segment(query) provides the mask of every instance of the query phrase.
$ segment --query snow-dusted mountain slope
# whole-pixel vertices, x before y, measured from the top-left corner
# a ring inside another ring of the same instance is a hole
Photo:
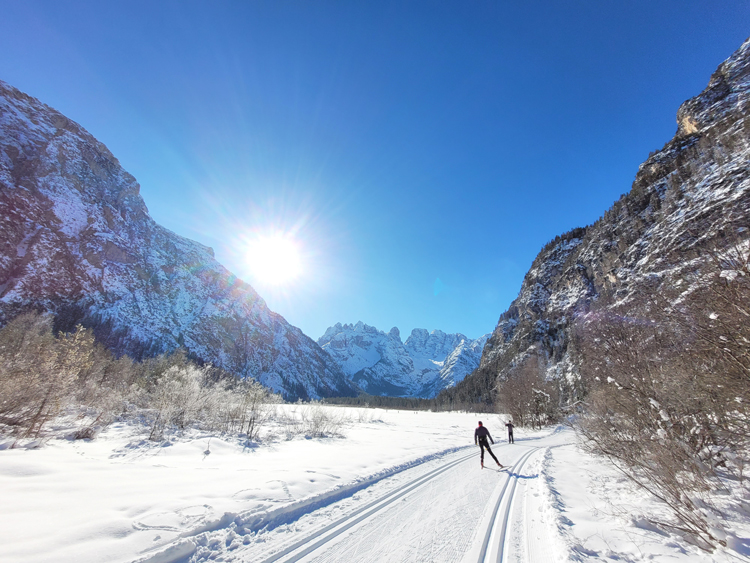
[[[346,375],[369,394],[397,396],[434,397],[440,390],[453,386],[478,366],[482,349],[489,335],[473,340],[461,334],[447,334],[438,330],[414,329],[406,342],[402,342],[399,330],[394,327],[387,333],[358,321],[355,325],[338,323],[326,330],[325,334],[318,339],[320,346],[331,355]]]
[[[570,327],[577,312],[586,310],[593,301],[603,297],[625,307],[641,293],[658,292],[663,283],[668,287],[694,272],[706,255],[705,250],[727,235],[747,238],[750,230],[750,39],[713,73],[707,88],[701,94],[683,103],[677,113],[678,128],[674,138],[641,165],[629,193],[624,195],[591,226],[572,230],[548,243],[535,259],[524,279],[519,295],[500,319],[484,350],[480,368],[453,391],[463,400],[491,402],[496,381],[529,350],[546,360],[548,375],[575,386],[569,354]],[[575,390],[562,385],[563,394],[574,400]]]
[[[114,350],[141,357],[184,347],[190,354],[239,375],[253,377],[290,399],[354,394],[353,386],[329,356],[311,339],[268,308],[262,298],[248,285],[235,277],[215,260],[212,249],[179,236],[155,223],[149,215],[135,179],[123,169],[109,150],[80,126],[53,109],[0,81],[0,325],[24,310],[33,308],[55,312],[59,328],[69,328],[79,322],[94,328],[98,338]]]

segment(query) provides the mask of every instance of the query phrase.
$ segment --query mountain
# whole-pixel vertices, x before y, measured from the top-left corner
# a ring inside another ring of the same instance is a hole
[[[139,192],[139,185],[102,143],[62,114],[0,81],[0,326],[24,310],[35,309],[55,313],[57,329],[71,329],[77,322],[93,328],[98,339],[114,351],[140,358],[184,347],[192,357],[210,363],[240,376],[254,378],[289,399],[355,394],[355,389],[327,353],[313,341],[279,315],[269,310],[261,296],[218,263],[211,249],[165,229],[153,221]]]
[[[356,325],[338,323],[326,330],[325,334],[318,339],[318,344],[330,354],[346,375],[357,385],[369,394],[394,396],[431,398],[443,389],[453,386],[477,367],[487,336],[472,341],[462,334],[447,334],[438,330],[414,329],[404,344],[396,326],[386,333],[359,321]]]
[[[555,238],[541,250],[524,279],[518,296],[501,316],[484,349],[479,368],[441,398],[446,400],[492,403],[494,388],[529,353],[539,357],[547,378],[559,381],[564,403],[576,399],[576,376],[570,348],[571,328],[577,314],[588,310],[596,302],[610,302],[624,309],[641,295],[679,284],[699,269],[708,253],[723,237],[734,236],[746,243],[750,229],[750,83],[750,39],[714,72],[705,91],[682,104],[677,113],[677,131],[673,139],[641,164],[631,188],[593,225],[576,229]]]

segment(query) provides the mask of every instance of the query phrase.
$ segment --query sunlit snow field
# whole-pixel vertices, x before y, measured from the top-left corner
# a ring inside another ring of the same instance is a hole
[[[160,443],[148,442],[144,428],[122,423],[113,425],[93,441],[51,439],[38,449],[8,448],[10,442],[0,440],[0,562],[186,561],[188,557],[232,561],[260,561],[299,534],[322,527],[351,508],[372,490],[386,490],[405,476],[439,466],[450,456],[476,454],[448,482],[453,492],[477,489],[488,504],[476,507],[476,518],[456,522],[463,547],[435,554],[434,560],[476,561],[481,525],[490,518],[492,496],[506,474],[479,467],[479,451],[473,444],[473,431],[480,418],[496,439],[495,454],[507,465],[521,452],[537,446],[522,472],[510,476],[518,480],[508,540],[507,561],[607,561],[729,561],[747,557],[747,539],[735,542],[735,550],[709,555],[647,524],[645,517],[662,509],[641,492],[634,491],[615,471],[577,450],[574,432],[561,426],[533,432],[517,427],[515,445],[506,444],[503,416],[468,413],[437,413],[321,406],[342,422],[336,437],[317,438],[289,432],[288,428],[272,422],[263,427],[259,442],[248,442],[242,437],[212,435],[191,430]],[[414,554],[394,544],[402,540],[396,535],[383,537],[371,560],[431,560],[422,550]],[[298,417],[306,406],[278,405],[279,414]],[[734,522],[739,537],[748,538],[750,530]]]

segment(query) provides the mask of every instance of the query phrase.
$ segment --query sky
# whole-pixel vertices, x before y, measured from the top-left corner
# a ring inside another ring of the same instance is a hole
[[[640,163],[674,136],[678,105],[702,91],[714,70],[750,36],[750,3],[745,0],[528,1],[221,1],[0,1],[0,78],[75,120],[106,145],[138,182],[152,218],[172,231],[212,247],[219,262],[259,291],[270,307],[315,340],[332,324],[362,321],[385,331],[396,325],[404,338],[415,328],[459,332],[473,338],[489,333],[520,290],[522,279],[541,247],[560,233],[595,222],[614,201],[629,190]],[[252,242],[274,234],[284,236],[299,252],[299,272],[290,282],[272,284],[253,268]]]

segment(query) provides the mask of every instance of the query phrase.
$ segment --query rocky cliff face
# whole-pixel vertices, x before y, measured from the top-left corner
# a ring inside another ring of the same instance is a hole
[[[431,398],[441,390],[454,385],[477,367],[486,336],[476,340],[471,340],[461,334],[447,334],[438,330],[414,329],[404,344],[401,339],[399,330],[394,327],[387,333],[358,321],[356,325],[339,323],[328,329],[318,342],[334,359],[346,375],[367,393],[378,395]]]
[[[548,377],[557,377],[568,390],[576,384],[569,353],[570,327],[577,312],[586,310],[596,300],[605,298],[621,305],[638,298],[639,293],[658,291],[662,284],[679,284],[681,279],[697,268],[708,249],[720,238],[729,235],[747,238],[750,222],[750,39],[713,74],[707,88],[699,95],[683,103],[677,114],[678,129],[673,139],[641,165],[629,193],[623,196],[594,224],[559,236],[542,249],[525,277],[518,297],[501,317],[485,348],[479,370],[464,381],[466,393],[471,387],[474,399],[490,400],[496,377],[501,377],[529,351],[544,357]]]
[[[355,390],[332,359],[310,338],[268,309],[262,298],[248,285],[235,277],[215,260],[211,249],[179,236],[155,223],[149,215],[135,179],[120,166],[116,158],[83,128],[56,111],[0,81],[0,325],[24,310],[39,309],[56,313],[58,328],[70,328],[77,322],[93,327],[98,338],[115,351],[141,357],[184,347],[191,355],[244,377],[253,377],[290,399],[353,394]]]

